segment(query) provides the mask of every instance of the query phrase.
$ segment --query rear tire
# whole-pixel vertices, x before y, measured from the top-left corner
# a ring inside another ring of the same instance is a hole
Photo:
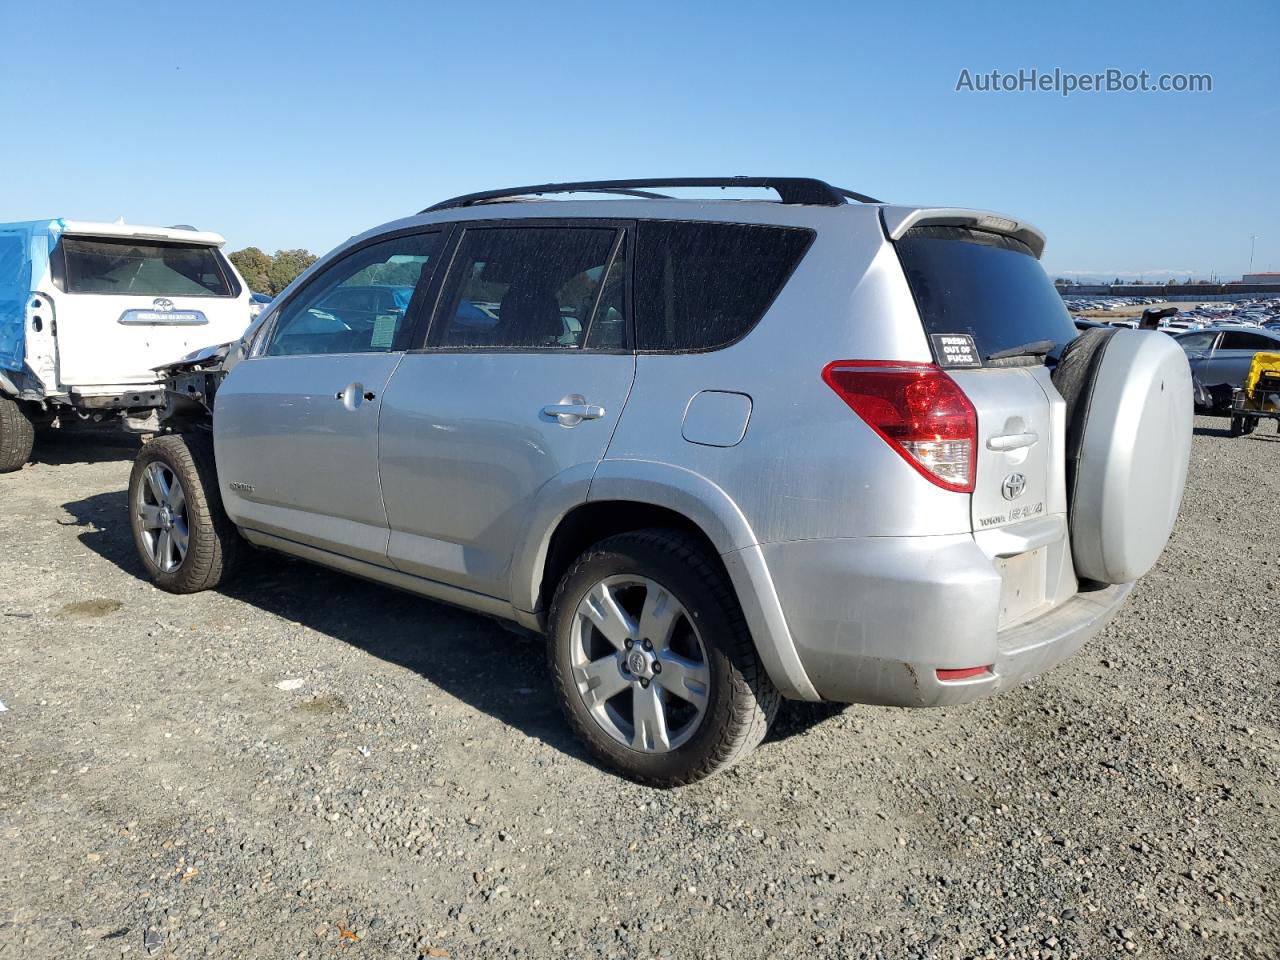
[[[242,558],[244,544],[230,518],[225,513],[218,485],[211,437],[206,432],[166,435],[145,444],[135,459],[129,482],[129,513],[136,548],[152,581],[159,587],[173,593],[186,594],[211,589],[233,576]]]
[[[0,473],[11,472],[21,469],[30,459],[34,444],[34,426],[19,403],[6,396],[0,396]]]
[[[1245,428],[1245,418],[1239,415],[1232,414],[1229,429],[1229,437],[1236,438],[1243,436],[1247,431]]]
[[[1234,392],[1231,386],[1223,384],[1210,388],[1209,392],[1214,401],[1209,413],[1220,416],[1230,416],[1234,399]]]
[[[676,531],[653,529],[613,536],[593,546],[568,569],[556,590],[549,614],[548,649],[553,684],[568,723],[596,759],[638,782],[659,788],[690,784],[729,767],[750,753],[764,738],[781,698],[761,665],[738,601],[724,572],[695,539]]]

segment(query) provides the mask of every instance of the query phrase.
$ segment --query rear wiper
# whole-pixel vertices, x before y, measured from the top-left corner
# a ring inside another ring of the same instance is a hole
[[[987,360],[999,360],[1017,357],[1042,357],[1047,355],[1058,345],[1052,340],[1045,339],[1033,341],[1017,346],[994,352],[986,357]]]

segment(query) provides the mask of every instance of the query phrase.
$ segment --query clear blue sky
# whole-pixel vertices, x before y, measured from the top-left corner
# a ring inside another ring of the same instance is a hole
[[[809,174],[892,201],[986,207],[1028,219],[1048,232],[1045,266],[1052,272],[1239,275],[1248,265],[1250,235],[1258,235],[1255,269],[1280,269],[1280,5],[1273,0],[1238,3],[873,3],[671,3],[620,4],[502,3],[85,3],[0,0],[4,52],[0,65],[0,220],[58,216],[196,225],[224,233],[232,247],[328,249],[348,236],[456,193],[518,183],[652,175]],[[1213,93],[987,94],[954,92],[961,69],[1015,72],[1019,68],[1211,73]]]

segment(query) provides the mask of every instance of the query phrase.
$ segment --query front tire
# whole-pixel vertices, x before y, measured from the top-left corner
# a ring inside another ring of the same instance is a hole
[[[752,751],[763,740],[781,699],[761,665],[739,604],[723,570],[693,538],[672,530],[647,530],[610,537],[591,548],[572,565],[556,589],[549,616],[548,650],[553,683],[568,723],[596,759],[640,783],[671,788],[697,781],[729,767]]]
[[[243,551],[243,542],[224,510],[218,485],[211,437],[204,433],[166,435],[144,445],[136,458],[129,482],[130,521],[138,553],[154,584],[172,593],[187,594],[214,588],[234,575]]]
[[[21,469],[30,459],[34,444],[34,426],[19,403],[6,396],[0,396],[0,473],[11,472]]]

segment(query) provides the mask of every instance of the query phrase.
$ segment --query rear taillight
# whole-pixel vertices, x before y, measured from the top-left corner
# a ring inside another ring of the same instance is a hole
[[[938,486],[957,492],[972,492],[974,487],[977,429],[977,417],[973,405],[951,377],[935,364],[888,361],[849,361],[835,361],[823,369],[822,378],[855,412],[913,467]]]

